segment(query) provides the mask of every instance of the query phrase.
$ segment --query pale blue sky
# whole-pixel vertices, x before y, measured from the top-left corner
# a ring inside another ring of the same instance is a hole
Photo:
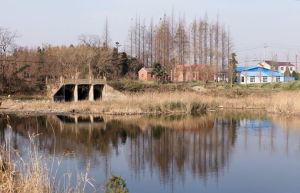
[[[207,11],[208,17],[214,19],[219,14],[220,20],[230,27],[232,34],[236,51],[241,61],[247,56],[251,59],[264,56],[264,44],[268,45],[267,53],[278,52],[280,58],[285,59],[288,52],[292,60],[297,52],[300,56],[300,1],[294,0],[146,0],[111,0],[107,1],[101,0],[0,0],[0,26],[5,27],[18,32],[22,36],[16,41],[19,45],[24,46],[35,47],[44,43],[48,43],[54,45],[63,45],[76,44],[80,34],[102,34],[105,18],[108,17],[110,28],[111,38],[112,42],[119,41],[124,44],[131,18],[139,15],[149,21],[151,17],[157,20],[165,13],[170,14],[173,8],[178,15],[185,15],[187,21],[191,20],[195,17],[202,17]]]

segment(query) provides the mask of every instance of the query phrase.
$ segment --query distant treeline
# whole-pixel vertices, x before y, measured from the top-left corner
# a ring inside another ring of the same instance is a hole
[[[0,73],[1,82],[0,87],[2,93],[16,93],[21,92],[25,93],[43,91],[46,89],[46,81],[58,81],[60,77],[69,78],[87,78],[91,77],[96,78],[105,78],[109,80],[116,80],[126,76],[127,78],[135,79],[137,72],[142,66],[142,65],[137,59],[130,57],[124,52],[119,53],[117,49],[100,46],[94,46],[85,44],[81,44],[77,46],[59,47],[46,46],[42,48],[32,49],[17,48],[13,52],[11,56],[1,57],[0,63],[2,71]]]
[[[78,45],[62,46],[57,46],[45,45],[34,49],[24,48],[16,46],[15,41],[17,38],[17,34],[7,29],[0,27],[0,94],[31,93],[45,91],[46,87],[46,81],[58,81],[60,77],[69,78],[102,78],[104,77],[109,80],[117,80],[124,77],[132,79],[136,78],[138,70],[144,66],[151,67],[154,62],[160,62],[167,74],[175,65],[194,64],[205,64],[217,70],[223,70],[228,64],[228,60],[232,45],[229,33],[223,25],[217,19],[213,22],[209,20],[206,15],[203,19],[196,19],[191,23],[187,24],[183,18],[176,20],[174,16],[168,16],[164,15],[156,25],[152,21],[147,26],[140,18],[136,18],[129,30],[129,44],[122,47],[124,52],[120,52],[117,47],[121,46],[117,41],[113,46],[110,41],[109,26],[108,20],[105,24],[102,36],[94,35],[80,35]]]
[[[203,64],[213,66],[218,70],[224,69],[228,64],[228,60],[232,47],[232,43],[230,35],[226,27],[220,23],[219,18],[214,21],[210,21],[207,16],[201,19],[195,19],[190,23],[186,22],[184,18],[175,18],[173,13],[171,16],[164,15],[156,25],[152,20],[149,24],[145,24],[144,20],[140,18],[135,18],[129,31],[128,47],[127,52],[139,59],[147,66],[151,66],[154,61],[159,62],[164,65],[166,69],[170,68],[174,65],[197,64]]]

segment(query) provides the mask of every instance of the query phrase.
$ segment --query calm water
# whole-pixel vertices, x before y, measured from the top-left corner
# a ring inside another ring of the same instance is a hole
[[[249,112],[220,112],[199,116],[136,117],[65,116],[44,116],[32,117],[9,115],[0,117],[0,141],[2,145],[8,143],[15,149],[19,150],[26,157],[30,144],[28,135],[39,134],[34,139],[40,154],[49,158],[49,167],[57,169],[52,173],[56,180],[57,186],[67,179],[67,174],[72,173],[71,183],[75,183],[79,175],[88,172],[90,177],[93,178],[97,191],[101,190],[101,184],[112,174],[121,176],[126,179],[127,185],[131,193],[157,193],[161,192],[190,193],[196,192],[229,193],[267,193],[300,193],[300,119],[275,117]],[[91,192],[94,188],[88,187]]]

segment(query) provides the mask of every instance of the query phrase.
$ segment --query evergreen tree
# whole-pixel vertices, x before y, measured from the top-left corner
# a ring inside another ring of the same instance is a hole
[[[166,74],[164,69],[162,65],[158,62],[155,62],[153,65],[153,70],[152,72],[155,77],[156,80],[162,83],[164,83],[167,79],[167,74]]]
[[[295,80],[299,80],[299,74],[295,71],[292,72],[292,77],[296,78],[295,79]]]
[[[129,60],[127,55],[124,51],[121,55],[120,61],[121,69],[122,67],[121,76],[124,76],[128,73],[129,69]]]
[[[229,78],[231,86],[231,88],[233,84],[236,80],[236,69],[238,62],[236,59],[236,54],[234,53],[231,54],[231,59],[229,61]]]
[[[287,77],[291,77],[291,74],[289,68],[287,67],[284,73],[284,76]]]

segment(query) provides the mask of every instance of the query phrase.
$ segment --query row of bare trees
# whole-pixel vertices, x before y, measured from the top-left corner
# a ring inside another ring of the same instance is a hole
[[[134,56],[143,61],[144,65],[150,67],[154,61],[162,63],[166,69],[170,69],[174,65],[197,64],[202,64],[214,66],[219,70],[224,69],[228,66],[229,55],[232,49],[232,43],[229,31],[223,24],[221,24],[218,18],[214,21],[210,21],[207,16],[201,19],[194,19],[192,23],[187,23],[184,18],[175,19],[174,15],[170,16],[164,15],[156,25],[151,19],[150,24],[147,24],[137,17],[132,21],[132,25],[129,31],[129,38],[127,46],[127,51],[132,56]]]
[[[10,94],[20,92],[25,93],[45,90],[47,82],[57,82],[61,77],[68,78],[101,78],[105,77],[109,80],[116,80],[125,76],[129,78],[135,78],[137,72],[141,67],[141,63],[135,59],[133,59],[124,52],[119,53],[117,48],[109,47],[108,23],[107,22],[103,36],[103,40],[97,35],[80,35],[78,45],[60,46],[42,45],[44,46],[32,49],[24,47],[18,47],[14,44],[16,37],[15,33],[8,30],[0,28],[0,93],[5,93]]]

